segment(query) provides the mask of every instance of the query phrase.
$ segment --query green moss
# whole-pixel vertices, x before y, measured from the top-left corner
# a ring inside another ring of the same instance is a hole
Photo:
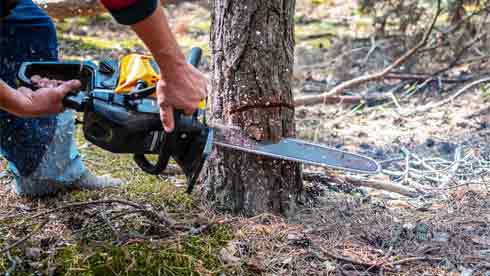
[[[7,271],[8,267],[9,263],[8,265],[8,260],[2,256],[0,256],[0,272],[5,271],[3,272]],[[3,249],[3,242],[0,242],[0,246],[1,244]]]
[[[479,90],[482,96],[484,101],[486,102],[490,101],[490,85],[483,85],[485,86],[481,86],[481,88]]]
[[[228,226],[220,225],[212,227],[212,228],[209,234],[202,236],[196,236],[188,238],[185,243],[184,250],[186,253],[197,258],[200,258],[205,268],[210,270],[215,268],[220,267],[221,263],[218,257],[218,250],[227,245],[228,242],[233,238],[233,234]]]
[[[183,190],[176,187],[172,184],[161,180],[156,177],[148,175],[142,175],[124,187],[124,192],[130,200],[147,202],[157,206],[165,206],[168,211],[178,210],[183,211],[183,210],[188,211],[194,207],[194,199]]]
[[[158,242],[148,242],[123,246],[117,246],[107,243],[94,245],[81,242],[76,245],[69,246],[57,252],[55,262],[58,266],[57,273],[61,275],[78,275],[82,276],[101,275],[200,275],[203,271],[208,272],[213,271],[214,273],[223,271],[223,267],[217,256],[220,249],[227,244],[233,235],[230,228],[226,226],[214,226],[206,235],[185,238],[180,242],[176,241]]]

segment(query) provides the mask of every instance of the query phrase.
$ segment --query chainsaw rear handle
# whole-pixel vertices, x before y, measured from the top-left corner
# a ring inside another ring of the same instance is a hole
[[[34,89],[36,88],[30,79],[35,75],[38,75],[46,78],[66,81],[76,79],[81,82],[81,86],[80,91],[90,91],[94,89],[95,83],[95,74],[97,70],[95,64],[89,61],[82,62],[68,61],[63,62],[51,61],[38,61],[34,62],[23,62],[21,65],[17,74],[17,80],[19,81],[19,85]]]
[[[193,116],[186,116],[183,111],[179,110],[174,110],[175,130],[171,133],[166,133],[164,140],[160,148],[159,156],[157,161],[154,165],[148,160],[144,154],[135,154],[133,158],[136,164],[144,171],[150,174],[155,175],[161,174],[165,170],[168,165],[169,160],[171,156],[171,149],[175,147],[174,143],[177,138],[176,136],[178,131],[192,132],[194,129],[198,129],[197,120],[196,116],[198,111],[195,112]],[[197,68],[199,66],[202,56],[202,49],[196,47],[192,49],[187,62]],[[134,92],[135,95],[142,94],[138,90]],[[150,88],[146,88],[147,91]]]

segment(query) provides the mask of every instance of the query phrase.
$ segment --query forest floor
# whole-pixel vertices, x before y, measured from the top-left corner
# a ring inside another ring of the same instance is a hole
[[[51,198],[34,200],[16,197],[11,188],[12,175],[2,171],[0,188],[0,274],[13,275],[465,275],[490,275],[490,210],[488,180],[490,169],[490,148],[488,144],[490,105],[488,87],[482,84],[459,90],[472,81],[461,81],[468,77],[489,76],[488,49],[483,49],[483,58],[475,59],[472,51],[465,58],[473,60],[454,67],[443,77],[457,80],[454,84],[437,77],[432,81],[392,78],[360,85],[345,93],[355,95],[390,95],[379,101],[363,101],[358,104],[324,104],[302,107],[296,110],[298,137],[367,155],[382,163],[384,172],[374,177],[357,176],[360,182],[392,183],[410,191],[410,196],[355,184],[352,174],[322,170],[306,166],[306,192],[301,210],[293,217],[287,219],[267,214],[246,218],[216,213],[197,197],[184,192],[184,177],[180,175],[148,176],[138,169],[129,156],[109,154],[86,142],[78,131],[77,142],[88,167],[99,174],[110,174],[125,180],[124,188],[101,191],[76,191]],[[294,86],[295,98],[327,91],[339,82],[382,69],[407,50],[414,42],[396,37],[373,42],[368,38],[372,33],[369,17],[359,15],[351,1],[319,1],[314,5],[306,1],[298,1],[296,33],[297,41]],[[98,60],[131,52],[147,52],[128,28],[116,24],[106,15],[99,17],[80,17],[57,23],[61,59]],[[185,4],[168,10],[179,41],[186,51],[195,46],[203,47],[207,56],[199,69],[209,74],[209,12],[199,5]],[[411,73],[429,74],[446,65],[452,56],[443,50],[422,52],[408,61],[405,70]],[[453,96],[458,90],[462,95],[439,105],[434,105]],[[332,176],[337,176],[343,181],[332,181]]]

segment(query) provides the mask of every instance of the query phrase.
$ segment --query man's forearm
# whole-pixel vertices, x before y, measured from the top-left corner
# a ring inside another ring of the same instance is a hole
[[[15,90],[1,80],[0,81],[0,109],[12,113],[17,113],[19,105],[20,105],[20,99],[16,94]]]
[[[160,1],[154,0],[100,0],[109,10],[115,19],[121,24],[130,25],[151,52],[161,70],[162,77],[165,78],[179,66],[185,65],[185,57],[181,51],[179,46],[171,30],[161,4]]]
[[[131,26],[152,53],[161,71],[161,75],[165,79],[168,74],[173,73],[175,67],[185,65],[186,63],[185,57],[182,52],[170,28],[165,14],[162,8],[158,7],[152,15],[137,23]]]
[[[155,0],[101,0],[118,22],[126,25],[130,25],[151,52],[159,67],[161,78],[157,85],[158,104],[160,105],[160,115],[165,131],[169,132],[174,129],[174,122],[173,113],[175,109],[182,110],[186,114],[192,114],[206,96],[208,83],[206,77],[196,69],[188,64],[170,28],[167,18],[159,1]]]

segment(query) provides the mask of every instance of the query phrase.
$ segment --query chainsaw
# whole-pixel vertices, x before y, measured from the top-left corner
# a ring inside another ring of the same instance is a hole
[[[156,84],[159,79],[159,70],[155,61],[149,56],[137,54],[128,54],[117,60],[103,60],[96,64],[92,61],[76,62],[23,62],[18,73],[18,85],[34,88],[30,77],[37,75],[50,79],[63,80],[79,79],[82,84],[81,90],[68,94],[63,100],[63,105],[83,114],[82,128],[85,139],[103,149],[115,154],[132,154],[135,162],[146,173],[157,175],[163,173],[171,159],[182,169],[187,179],[187,192],[191,193],[205,162],[215,146],[285,160],[300,162],[305,164],[366,174],[377,174],[380,170],[379,164],[370,158],[356,154],[293,138],[283,138],[278,141],[257,141],[245,134],[240,128],[214,125],[206,123],[206,100],[202,101],[193,115],[189,116],[178,110],[174,111],[175,129],[169,133],[164,131],[159,114],[159,106],[156,100]],[[202,54],[201,48],[193,48],[187,62],[198,68]]]

